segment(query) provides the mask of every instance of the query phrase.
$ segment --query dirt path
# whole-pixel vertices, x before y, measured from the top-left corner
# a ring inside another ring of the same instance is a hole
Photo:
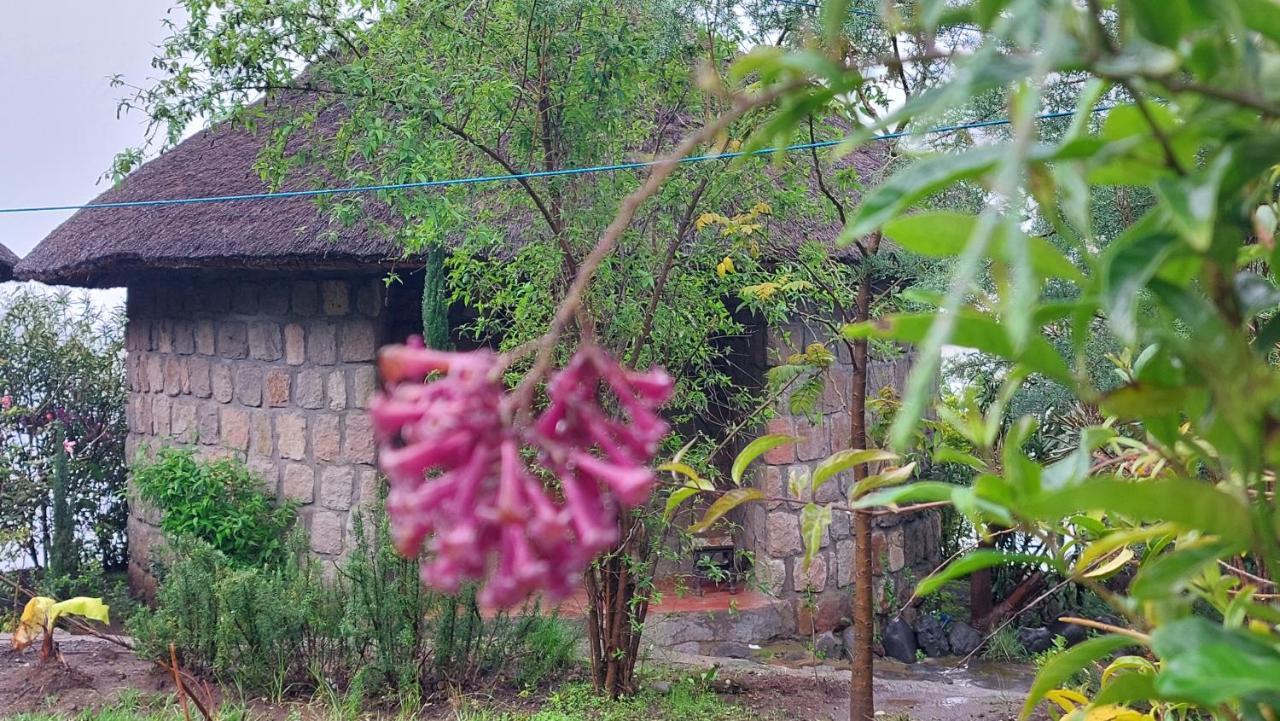
[[[1002,721],[1016,719],[1032,679],[1031,671],[1000,666],[979,666],[973,669],[954,669],[944,661],[932,661],[909,666],[879,658],[874,688],[878,711],[884,716],[900,715],[913,721]],[[843,721],[849,717],[849,671],[828,666],[794,668],[745,660],[700,656],[670,652],[654,653],[654,660],[671,665],[702,669],[718,667],[720,676],[729,679],[739,687],[743,705],[766,714],[771,713],[786,718],[813,721]]]
[[[113,704],[126,690],[133,689],[146,693],[168,693],[172,687],[169,677],[153,665],[114,645],[93,637],[65,635],[59,637],[59,649],[66,661],[66,665],[55,663],[41,665],[37,663],[35,649],[22,653],[12,650],[8,634],[0,634],[0,717],[27,712],[53,710],[69,714]]]

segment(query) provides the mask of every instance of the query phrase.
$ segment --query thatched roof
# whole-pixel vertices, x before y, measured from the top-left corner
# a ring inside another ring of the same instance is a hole
[[[13,274],[20,279],[84,287],[121,286],[142,273],[184,271],[250,271],[273,272],[375,270],[406,260],[394,239],[395,213],[365,194],[365,219],[353,225],[341,225],[311,197],[80,210],[58,227],[18,264]],[[262,127],[257,134],[240,125],[222,123],[198,133],[129,174],[121,183],[94,199],[93,203],[261,193],[269,191],[254,166],[271,133]],[[475,214],[506,230],[507,240],[516,246],[542,227],[528,203],[478,200]],[[793,246],[804,240],[831,241],[838,230],[828,217],[798,215],[777,223],[772,245]],[[885,164],[882,151],[875,149],[854,153],[838,163],[842,167],[855,166],[865,179]],[[298,172],[283,190],[301,190],[328,184]],[[341,121],[340,111],[323,111],[316,126],[323,137],[326,126],[336,130]],[[680,119],[665,126],[676,137],[694,124]],[[757,193],[736,198],[748,205],[763,198]],[[795,153],[788,162],[809,162],[808,154]],[[817,198],[818,187],[810,172],[810,191]],[[846,207],[854,208],[857,199],[849,197]],[[762,186],[778,184],[762,179]]]
[[[11,279],[13,275],[13,268],[19,261],[18,256],[1,243],[0,246],[0,282],[6,281]]]

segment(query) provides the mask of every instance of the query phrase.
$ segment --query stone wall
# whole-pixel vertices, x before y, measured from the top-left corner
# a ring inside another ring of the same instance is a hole
[[[186,282],[146,281],[129,286],[127,306],[128,454],[169,446],[192,447],[205,457],[235,456],[264,478],[269,491],[298,502],[314,553],[323,558],[338,558],[350,545],[351,510],[377,493],[373,433],[364,408],[376,385],[375,354],[387,328],[383,287],[377,278],[272,278],[241,280],[231,275]],[[131,579],[145,583],[151,547],[159,536],[156,513],[133,500],[129,526]]]
[[[800,504],[771,501],[750,505],[743,517],[744,546],[753,551],[757,581],[772,595],[794,601],[797,631],[803,634],[815,627],[823,631],[838,626],[843,618],[851,618],[854,546],[850,514],[835,512],[821,548],[806,572],[800,522]],[[768,496],[826,503],[847,497],[852,478],[848,472],[821,487],[813,499],[809,479],[816,464],[832,453],[849,447],[848,395],[852,381],[852,364],[842,346],[824,388],[818,421],[782,412],[763,431],[798,436],[801,441],[771,450],[755,466],[753,483]],[[873,527],[874,586],[877,614],[894,614],[910,595],[915,583],[940,562],[941,522],[936,512],[903,517],[894,515],[876,517]],[[890,361],[871,361],[867,393],[874,398],[885,386],[901,392],[912,357],[906,356]],[[797,326],[769,337],[770,358],[777,360],[816,339],[807,329]]]

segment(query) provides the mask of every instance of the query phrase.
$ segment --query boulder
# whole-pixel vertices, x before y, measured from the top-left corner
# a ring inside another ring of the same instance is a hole
[[[845,658],[852,659],[854,655],[855,636],[853,626],[848,626],[840,632],[843,653]]]
[[[844,653],[844,646],[840,638],[833,632],[825,632],[818,635],[814,640],[814,653],[819,659],[830,660],[839,660]]]
[[[933,614],[924,614],[918,620],[915,625],[916,636],[919,647],[930,657],[939,657],[948,655],[950,651],[950,646],[945,628],[941,620]]]
[[[916,654],[918,646],[915,630],[903,618],[896,618],[886,627],[882,636],[882,642],[886,656],[908,664],[915,663],[917,659]]]
[[[1017,635],[1020,643],[1028,654],[1036,654],[1041,653],[1053,647],[1053,641],[1055,634],[1043,627],[1019,628]]]
[[[968,624],[961,622],[954,622],[951,627],[948,636],[951,652],[958,656],[968,656],[980,648],[984,640],[982,634]]]
[[[1047,625],[1048,630],[1055,636],[1061,636],[1065,639],[1067,647],[1075,645],[1085,640],[1088,636],[1088,632],[1086,628],[1076,624],[1066,623],[1059,621],[1055,621]]]

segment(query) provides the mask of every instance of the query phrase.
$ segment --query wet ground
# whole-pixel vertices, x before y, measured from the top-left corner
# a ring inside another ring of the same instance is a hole
[[[909,719],[913,721],[997,721],[1016,719],[1035,674],[1030,667],[977,661],[961,666],[958,658],[928,660],[909,665],[886,659],[876,659],[874,688],[877,710],[882,717]],[[815,721],[842,721],[849,717],[849,668],[847,663],[814,660],[813,655],[799,643],[787,642],[759,649],[752,659],[731,659],[655,651],[654,660],[671,665],[698,668],[718,667],[720,676],[734,680],[747,700],[746,706],[766,712],[773,711],[787,718],[806,718]]]

